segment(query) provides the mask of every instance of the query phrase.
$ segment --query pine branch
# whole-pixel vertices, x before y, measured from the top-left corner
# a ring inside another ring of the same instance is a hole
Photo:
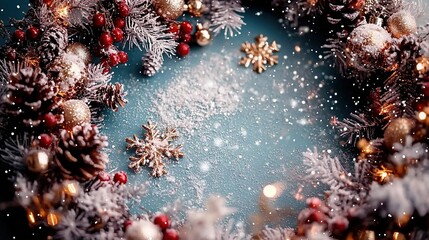
[[[223,31],[225,37],[233,37],[235,33],[240,34],[241,28],[245,24],[243,20],[243,16],[239,14],[246,12],[241,5],[241,1],[239,0],[230,1],[226,0],[213,0],[210,7],[210,28],[215,35],[217,35]]]
[[[32,138],[25,133],[24,134],[11,137],[3,140],[3,145],[0,149],[0,163],[6,167],[21,171],[25,170],[26,166],[24,162],[24,157],[30,145]]]
[[[342,121],[337,121],[334,126],[339,130],[341,138],[342,137],[348,138],[347,139],[348,144],[355,143],[361,138],[366,138],[370,140],[374,138],[375,130],[379,127],[380,121],[377,119],[372,119],[368,118],[366,114],[360,113],[352,113],[351,118],[347,118]]]

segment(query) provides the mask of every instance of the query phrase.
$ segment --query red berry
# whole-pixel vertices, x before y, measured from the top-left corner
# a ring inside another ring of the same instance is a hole
[[[93,24],[95,27],[99,27],[99,28],[103,27],[106,23],[106,19],[104,14],[102,13],[96,13],[96,15],[95,13],[93,17],[92,21],[93,19]]]
[[[99,40],[100,46],[105,48],[111,46],[113,43],[113,39],[110,33],[106,32],[104,32],[100,34]]]
[[[15,61],[17,57],[17,54],[15,49],[11,49],[7,52],[6,56],[7,60],[11,61]]]
[[[183,21],[181,24],[180,28],[182,33],[184,34],[188,33],[186,34],[191,34],[193,29],[193,27],[191,23],[187,21]]]
[[[124,36],[124,35],[123,31],[119,28],[114,28],[112,31],[112,37],[114,41],[114,42],[118,42],[122,40]]]
[[[180,31],[179,25],[175,23],[171,23],[169,26],[169,32],[174,34],[177,35],[179,34],[179,29]]]
[[[102,171],[100,172],[99,172],[97,177],[98,179],[99,180],[103,182],[107,182],[110,181],[110,175],[107,173],[103,171]]]
[[[94,54],[96,57],[100,57],[104,56],[103,49],[101,46],[97,45],[95,46],[94,46],[93,50]]]
[[[47,5],[48,6],[50,6],[52,4],[52,0],[43,0],[43,3]]]
[[[307,204],[308,207],[313,209],[317,209],[321,207],[322,206],[322,202],[319,198],[313,197],[314,198],[310,198],[306,200]]]
[[[40,29],[36,27],[32,26],[28,28],[26,32],[27,37],[31,40],[35,40],[39,38],[40,34]]]
[[[337,217],[331,224],[331,231],[336,233],[340,233],[344,232],[347,228],[349,223],[347,219],[341,217]]]
[[[113,180],[116,183],[122,184],[126,184],[127,182],[127,175],[124,171],[120,171],[120,172],[115,173]]]
[[[123,51],[119,51],[118,54],[120,60],[120,64],[121,62],[122,64],[127,62],[128,60],[128,55],[127,53]]]
[[[127,17],[129,14],[129,8],[127,4],[122,2],[123,3],[118,4],[117,7],[118,15],[121,17]]]
[[[117,28],[123,29],[125,27],[126,23],[124,18],[118,18],[120,17],[116,18],[113,21],[114,26]]]
[[[20,29],[16,29],[13,35],[14,39],[18,41],[24,41],[25,39],[25,33],[24,31]]]
[[[308,221],[311,222],[318,222],[320,223],[324,221],[325,220],[325,216],[322,212],[315,210],[313,211],[312,211],[308,217]]]
[[[164,214],[160,214],[156,216],[153,221],[154,223],[155,224],[159,226],[162,230],[166,230],[169,226],[170,225],[168,216]]]
[[[185,33],[187,34],[182,34],[181,38],[182,42],[188,43],[190,42],[192,38],[191,34]]]
[[[183,43],[179,43],[179,45],[177,47],[177,53],[180,57],[184,57],[189,54],[190,50],[189,44],[181,42]]]
[[[113,53],[112,52],[109,56],[109,65],[112,67],[118,65],[120,63],[120,59],[118,55],[119,54]]]
[[[39,146],[43,148],[48,148],[52,143],[52,137],[48,134],[47,134],[44,133],[40,135],[38,139],[39,139]]]
[[[167,229],[163,234],[163,240],[179,240],[179,232],[178,234],[177,230],[173,229]]]
[[[125,220],[125,222],[124,220],[123,227],[125,231],[133,222],[134,221],[127,219],[129,220]]]
[[[45,126],[49,128],[52,128],[56,126],[57,124],[57,119],[55,115],[51,113],[46,113],[48,114],[43,115],[42,120]]]

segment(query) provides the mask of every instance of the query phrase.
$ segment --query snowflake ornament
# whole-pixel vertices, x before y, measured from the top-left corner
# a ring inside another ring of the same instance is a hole
[[[255,43],[249,43],[247,42],[243,43],[240,50],[246,54],[246,56],[241,58],[239,64],[248,67],[251,63],[253,66],[253,70],[259,74],[266,70],[267,65],[272,66],[278,63],[278,56],[274,55],[274,53],[279,51],[280,48],[274,40],[270,45],[267,41],[269,39],[261,34],[255,38]]]
[[[136,149],[135,156],[128,158],[132,161],[128,166],[138,172],[141,170],[140,166],[146,165],[152,169],[151,175],[155,177],[160,177],[166,174],[165,163],[163,160],[166,158],[173,158],[176,160],[185,156],[182,150],[182,145],[173,146],[169,143],[179,137],[177,130],[172,128],[166,128],[165,132],[161,133],[157,128],[157,124],[148,121],[147,125],[142,126],[145,130],[144,139],[140,139],[135,135],[131,138],[126,138],[127,145],[127,149]]]

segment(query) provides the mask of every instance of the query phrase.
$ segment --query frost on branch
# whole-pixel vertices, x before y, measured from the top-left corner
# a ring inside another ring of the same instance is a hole
[[[176,160],[185,156],[184,155],[181,145],[174,146],[169,143],[178,138],[178,133],[176,129],[168,128],[162,133],[157,129],[157,125],[149,121],[147,124],[142,126],[146,132],[144,134],[144,139],[139,139],[136,134],[131,138],[126,138],[127,145],[127,149],[131,149],[135,148],[135,156],[130,158],[131,162],[128,166],[138,172],[140,171],[140,166],[144,166],[146,165],[152,169],[151,175],[155,177],[159,177],[167,174],[164,159],[174,158]]]
[[[352,113],[350,118],[347,118],[342,121],[338,121],[333,125],[340,131],[340,136],[346,138],[348,144],[355,143],[362,138],[370,139],[374,139],[374,133],[376,129],[380,123],[378,119],[368,118],[368,114],[358,113]]]
[[[144,49],[148,52],[155,52],[161,55],[164,54],[170,55],[174,54],[177,44],[174,40],[174,35],[168,32],[168,28],[167,25],[160,22],[157,15],[152,9],[150,0],[127,0],[127,3],[130,9],[130,14],[126,19],[126,25],[124,30],[125,36],[124,46],[128,45],[130,49],[135,46],[141,50]]]
[[[323,183],[329,186],[329,196],[327,200],[327,205],[335,211],[343,212],[353,205],[360,205],[364,199],[365,194],[368,190],[371,174],[369,165],[367,161],[359,161],[355,163],[354,170],[354,174],[347,172],[338,159],[339,158],[332,158],[326,154],[318,154],[316,147],[313,151],[309,150],[303,154],[304,156],[304,164],[309,167],[306,171],[308,174],[307,179]]]
[[[424,147],[425,146],[421,143],[414,143],[413,145],[413,139],[411,136],[407,136],[404,142],[404,144],[398,143],[394,143],[394,149],[396,152],[390,156],[389,160],[395,164],[395,165],[400,166],[408,165],[412,164],[412,162],[420,159],[424,159],[425,156],[427,156],[427,152]]]
[[[32,140],[33,139],[24,133],[19,135],[13,136],[3,140],[3,145],[0,149],[0,164],[7,168],[22,171],[26,169],[26,166],[24,162],[24,157],[29,147]]]
[[[244,13],[244,9],[241,5],[241,0],[235,0],[231,1],[229,0],[215,0],[211,2],[210,13],[210,28],[216,36],[223,31],[226,38],[227,36],[232,37],[236,33],[240,34],[241,27],[245,24],[243,20],[243,16],[239,13]]]

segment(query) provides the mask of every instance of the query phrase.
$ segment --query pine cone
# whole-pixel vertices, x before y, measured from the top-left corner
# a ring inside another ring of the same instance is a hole
[[[125,98],[126,94],[127,94],[124,90],[123,85],[119,83],[114,83],[116,84],[109,84],[102,87],[98,89],[98,95],[100,96],[100,100],[108,107],[112,109],[115,113],[118,109],[118,105],[124,108],[124,104],[128,102]]]
[[[64,53],[65,49],[68,44],[68,33],[66,28],[60,27],[52,27],[45,31],[43,36],[41,39],[41,44],[39,48],[40,56],[40,65],[44,68],[59,56]]]
[[[147,76],[152,76],[159,71],[159,70],[163,64],[163,60],[162,55],[153,52],[149,52],[142,58],[143,64],[143,74]]]
[[[104,170],[108,159],[106,154],[102,152],[102,149],[108,145],[106,136],[100,136],[97,127],[90,124],[86,124],[74,127],[71,132],[63,129],[60,133],[60,137],[58,145],[56,148],[55,161],[64,178],[69,179],[74,179],[80,181],[86,181],[95,177],[99,172]]]
[[[19,66],[18,71],[9,75],[9,82],[7,86],[7,92],[3,98],[6,107],[5,112],[16,118],[12,121],[16,124],[22,124],[27,127],[37,127],[41,122],[40,117],[44,114],[52,111],[58,108],[61,103],[61,99],[56,96],[58,91],[54,81],[49,80],[47,76],[43,73],[42,73],[40,68],[26,67]]]
[[[361,15],[361,9],[363,8],[364,2],[363,0],[318,0],[321,1],[321,10],[326,17],[329,23],[335,25],[339,26],[343,26],[352,28],[356,27],[358,23],[362,20]]]
[[[414,35],[408,35],[410,36],[405,36],[393,43],[390,48],[386,50],[386,66],[395,66],[403,71],[407,69],[415,70],[416,59],[421,57],[422,48],[421,43],[418,38]]]

